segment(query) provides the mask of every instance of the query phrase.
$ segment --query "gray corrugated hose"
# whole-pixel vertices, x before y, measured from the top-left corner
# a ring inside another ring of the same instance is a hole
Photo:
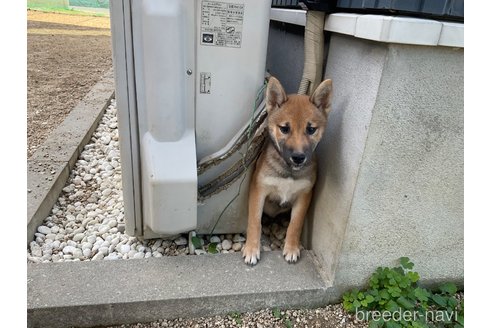
[[[306,23],[304,41],[304,50],[305,56],[303,73],[298,92],[298,94],[304,94],[311,95],[314,91],[321,81],[322,75],[323,56],[324,50],[324,33],[325,13],[323,12],[308,10],[306,14]]]

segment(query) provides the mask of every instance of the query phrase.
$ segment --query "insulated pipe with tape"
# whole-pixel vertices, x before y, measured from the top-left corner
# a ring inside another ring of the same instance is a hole
[[[298,94],[304,94],[311,95],[314,91],[321,81],[322,75],[323,56],[324,50],[324,34],[325,14],[324,12],[308,10],[306,13],[306,23],[304,41],[304,52],[305,56],[303,73],[299,87]]]

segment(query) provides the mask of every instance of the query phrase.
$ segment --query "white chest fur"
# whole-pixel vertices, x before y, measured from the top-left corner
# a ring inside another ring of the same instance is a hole
[[[308,191],[312,187],[312,183],[307,179],[280,178],[281,177],[265,177],[262,181],[267,190],[268,196],[279,199],[280,205],[292,202],[296,198],[298,194],[304,191]]]

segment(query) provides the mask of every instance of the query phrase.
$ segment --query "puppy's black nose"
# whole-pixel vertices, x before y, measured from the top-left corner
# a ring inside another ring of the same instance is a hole
[[[301,153],[295,153],[291,156],[291,160],[294,164],[298,165],[303,164],[305,162],[306,158],[305,154]]]

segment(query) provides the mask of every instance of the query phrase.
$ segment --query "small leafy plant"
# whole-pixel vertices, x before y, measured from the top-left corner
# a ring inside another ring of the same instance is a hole
[[[242,321],[241,314],[238,312],[232,312],[229,314],[229,318],[230,317],[234,320],[237,325],[242,325]]]
[[[206,249],[209,254],[215,254],[219,253],[218,249],[217,248],[218,243],[209,243],[208,245],[205,245],[203,239],[196,236],[191,237],[191,241],[195,249],[204,249],[205,247],[206,246]]]
[[[202,241],[199,237],[195,236],[194,235],[191,239],[192,243],[196,250],[197,249],[201,249],[203,245],[202,246]]]
[[[292,323],[289,318],[288,319],[284,313],[283,315],[279,308],[274,308],[272,312],[273,316],[278,319],[281,320],[286,328],[291,328],[293,327]]]
[[[217,247],[217,243],[210,243],[208,246],[208,252],[212,254],[217,254],[218,252]]]
[[[449,327],[458,328],[464,326],[464,302],[458,302],[455,296],[457,289],[456,285],[452,283],[446,283],[440,286],[437,291],[433,292],[418,285],[420,277],[418,273],[410,270],[415,266],[407,257],[401,257],[400,266],[392,268],[380,267],[372,274],[369,280],[369,287],[366,291],[354,290],[343,294],[343,308],[349,312],[356,313],[357,318],[369,321],[369,327],[386,327],[390,328],[403,327]]]

